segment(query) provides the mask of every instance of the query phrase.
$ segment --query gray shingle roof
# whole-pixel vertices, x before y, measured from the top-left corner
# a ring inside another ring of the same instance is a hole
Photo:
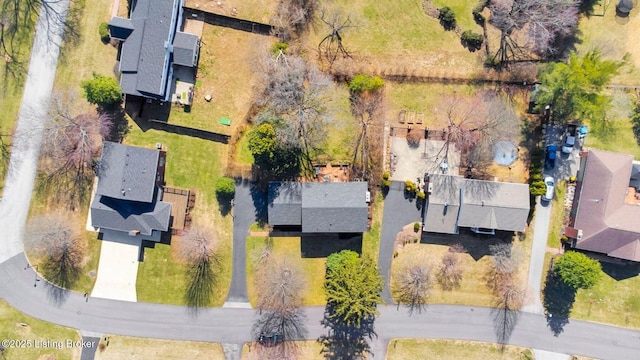
[[[151,203],[154,199],[154,195],[159,155],[159,151],[155,150],[136,147],[105,141],[103,145],[102,155],[97,170],[99,179],[96,194],[118,199]]]
[[[195,66],[196,59],[196,55],[198,50],[198,44],[199,40],[197,36],[192,34],[181,32],[177,32],[174,39],[173,58],[174,64],[191,67]]]
[[[131,18],[134,30],[124,43],[122,49],[120,71],[136,73],[135,87],[131,85],[135,82],[129,81],[121,85],[125,94],[140,95],[161,98],[165,96],[171,48],[172,37],[178,22],[178,9],[181,4],[180,0],[164,0],[160,1],[142,0],[137,0],[131,12]]]
[[[274,226],[283,225],[291,225],[293,226],[302,224],[301,215],[302,197],[301,192],[302,188],[301,183],[295,182],[269,182],[268,205],[268,214],[269,224]]]
[[[149,203],[145,203],[114,199],[106,196],[96,195],[91,205],[91,214],[92,226],[103,229],[107,229],[125,232],[138,231],[143,235],[151,235],[153,231],[167,231],[169,226],[171,207],[170,203],[159,201],[160,195],[158,190],[156,197],[156,201]]]
[[[425,221],[426,230],[430,232],[447,233],[452,234],[457,233],[457,227],[477,227],[511,231],[524,231],[529,211],[529,190],[527,184],[508,183],[467,179],[457,176],[432,174],[428,177],[433,184],[433,192],[429,195]]]
[[[118,17],[113,17],[108,24],[109,32],[110,32],[110,36],[114,38],[123,40],[127,39],[129,35],[133,32],[134,28],[133,22],[130,19]]]
[[[463,180],[462,177],[436,174],[428,176],[433,190],[429,196],[427,210],[425,216],[425,224],[426,230],[430,232],[454,234],[458,232],[457,227],[457,223],[460,204],[460,184]]]
[[[462,190],[462,203],[458,220],[458,226],[487,228],[510,231],[521,231],[525,230],[529,209],[529,188],[527,184],[510,183],[478,180],[465,179],[464,186]]]
[[[368,228],[368,206],[366,202],[367,182],[347,182],[345,183],[304,183],[302,190],[302,232],[365,232]]]
[[[302,232],[307,233],[330,232],[362,232],[368,230],[368,206],[366,202],[367,182],[331,183],[314,183],[274,182],[269,185],[269,224],[274,225],[302,225]]]

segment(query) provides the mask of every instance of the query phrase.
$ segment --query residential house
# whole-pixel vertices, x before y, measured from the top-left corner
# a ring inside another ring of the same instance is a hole
[[[366,182],[326,182],[318,183],[282,182],[271,182],[269,186],[268,215],[269,224],[275,228],[295,229],[305,233],[361,233],[368,230],[368,205],[367,198],[368,190]]]
[[[97,169],[98,181],[94,197],[90,207],[91,224],[94,228],[98,228],[104,240],[115,239],[139,239],[160,242],[161,233],[168,230],[170,225],[171,204],[162,201],[162,187],[164,183],[164,171],[166,160],[166,152],[159,150],[129,146],[111,142],[104,142],[102,153]]]
[[[134,0],[130,2],[130,18],[114,17],[109,24],[110,37],[121,41],[119,60],[120,83],[123,93],[129,96],[143,97],[149,100],[167,101],[171,99],[174,83],[174,71],[184,73],[186,68],[194,77],[198,59],[200,42],[198,36],[180,31],[182,26],[184,0],[164,0],[160,1],[144,0]]]
[[[640,196],[638,192],[640,167],[633,159],[631,155],[592,149],[587,152],[581,153],[581,165],[578,174],[570,222],[565,228],[565,234],[570,240],[570,247],[601,255],[599,258],[616,262],[640,262]]]
[[[468,179],[457,176],[437,174],[429,174],[428,191],[428,203],[425,215],[424,227],[425,231],[438,233],[457,234],[460,227],[493,231],[498,230],[520,232],[525,230],[530,207],[528,185],[524,184]]]

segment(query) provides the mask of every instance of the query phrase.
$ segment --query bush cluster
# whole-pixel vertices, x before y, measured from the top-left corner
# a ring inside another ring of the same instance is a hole
[[[483,43],[484,39],[483,35],[474,32],[470,30],[467,30],[462,33],[461,37],[461,41],[465,47],[466,47],[472,52],[480,49]]]
[[[456,22],[455,13],[451,8],[447,7],[444,7],[439,9],[439,14],[438,18],[440,22],[445,29],[446,30],[451,30],[455,28],[456,26]]]
[[[405,183],[405,191],[409,193],[415,193],[417,190],[417,186],[413,181],[409,180],[408,179]]]
[[[108,28],[108,24],[106,22],[102,22],[99,26],[99,35],[102,42],[106,44],[106,43],[110,41],[110,33]]]
[[[384,85],[384,81],[379,77],[371,76],[363,74],[358,74],[353,77],[349,83],[349,88],[352,92],[356,92],[356,93],[368,91],[369,92],[374,92],[380,90]]]

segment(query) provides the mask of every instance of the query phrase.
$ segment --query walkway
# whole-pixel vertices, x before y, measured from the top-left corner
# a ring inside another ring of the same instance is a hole
[[[389,287],[391,265],[395,238],[398,232],[402,230],[403,226],[417,221],[421,221],[421,216],[420,212],[416,207],[415,199],[410,201],[404,197],[404,182],[393,181],[387,194],[384,201],[384,212],[382,222],[382,226],[378,259],[378,266],[385,283],[382,295],[382,299],[388,304],[393,304]]]
[[[3,199],[0,203],[0,228],[2,232],[0,239],[0,262],[12,257],[23,251],[22,237],[28,213],[34,182],[45,122],[48,117],[48,106],[53,86],[69,0],[55,0],[42,7],[36,26],[36,31],[20,110],[11,155],[8,173],[6,178]]]
[[[547,240],[549,231],[549,225],[551,213],[551,205],[547,203],[543,204],[538,196],[535,212],[534,228],[533,237],[533,241],[528,274],[527,290],[528,297],[532,302],[523,306],[523,311],[539,314],[543,314],[543,306],[541,300],[541,286]]]
[[[0,282],[0,296],[13,306],[31,316],[60,325],[101,333],[165,339],[218,342],[239,344],[249,340],[255,314],[254,309],[211,308],[201,312],[196,318],[184,307],[168,305],[126,302],[92,298],[87,303],[80,293],[64,292],[54,299],[50,285],[42,281],[34,288],[34,269],[25,269],[26,260],[23,254],[19,254],[0,265],[0,278],[14,280]],[[573,320],[565,326],[563,333],[556,337],[548,330],[544,315],[522,313],[509,340],[510,344],[559,353],[581,355],[603,359],[635,359],[640,351],[640,331],[625,329],[599,324]],[[412,338],[460,339],[495,342],[492,309],[486,308],[446,305],[431,305],[425,313],[410,315],[403,309],[397,311],[395,305],[379,306],[381,313],[374,326],[380,339]],[[328,331],[320,325],[325,307],[306,307],[305,311],[307,316],[306,326],[308,331],[307,339],[314,340]]]

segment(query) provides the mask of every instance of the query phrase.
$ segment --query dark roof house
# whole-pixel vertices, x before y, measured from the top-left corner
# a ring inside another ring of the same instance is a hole
[[[635,167],[631,155],[610,152],[592,149],[581,154],[581,169],[578,173],[576,191],[572,211],[572,222],[565,229],[565,234],[572,239],[571,246],[577,249],[603,254],[610,258],[620,259],[629,261],[640,262],[640,198],[637,194],[637,189],[634,185]]]
[[[525,184],[466,179],[459,176],[432,174],[429,177],[429,193],[427,210],[425,216],[425,231],[450,234],[458,234],[458,227],[481,228],[510,231],[521,231],[525,230],[529,209],[529,186]]]
[[[119,69],[120,73],[120,84],[124,94],[166,101],[170,98],[171,87],[170,82],[173,78],[173,65],[195,67],[197,63],[199,40],[197,36],[181,32],[184,0],[164,0],[160,1],[144,0],[131,1],[130,19],[115,17],[109,22],[109,30],[112,37],[122,41]]]
[[[145,240],[159,241],[161,232],[168,230],[170,221],[171,205],[160,200],[162,196],[161,186],[164,180],[163,176],[166,154],[162,151],[129,146],[111,142],[105,142],[103,146],[103,152],[97,169],[98,181],[94,198],[91,205],[91,224],[101,232],[110,231],[125,233],[133,237],[141,238]]]
[[[367,183],[363,182],[306,183],[288,182],[271,182],[269,186],[269,204],[268,208],[269,224],[273,226],[300,226],[303,233],[355,233],[368,231],[368,222]]]

